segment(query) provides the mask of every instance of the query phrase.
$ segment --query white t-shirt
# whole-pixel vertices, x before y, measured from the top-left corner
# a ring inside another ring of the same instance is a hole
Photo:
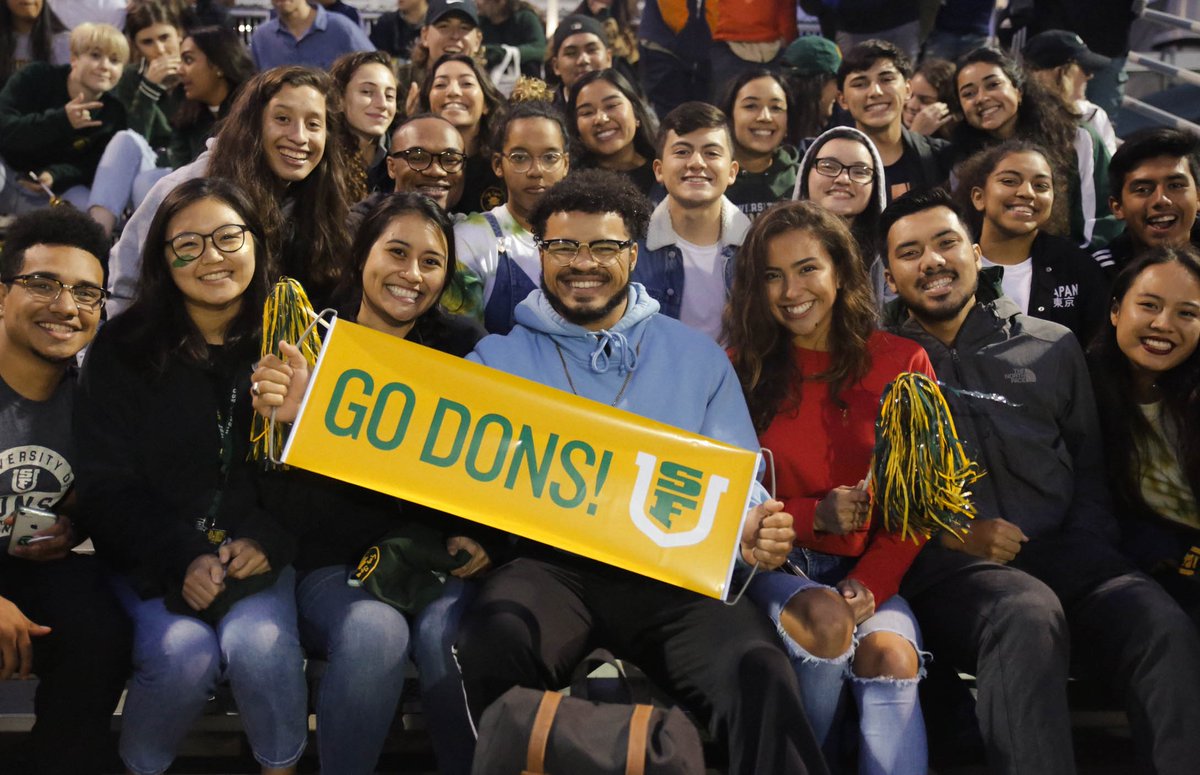
[[[1033,271],[1033,267],[1031,257],[1015,265],[1002,265],[991,262],[984,257],[982,261],[983,267],[1001,266],[1003,270],[1002,287],[1004,294],[1016,302],[1023,313],[1028,314]]]
[[[679,238],[677,244],[683,257],[684,286],[680,310],[680,321],[693,328],[702,331],[719,343],[721,338],[721,318],[726,299],[726,289],[723,268],[720,261],[720,245],[698,246]]]
[[[499,244],[503,244],[506,254],[526,273],[536,286],[540,285],[541,269],[540,254],[534,242],[533,236],[518,223],[505,205],[500,205],[489,211],[498,223],[502,236],[498,242],[494,232],[482,213],[473,213],[454,227],[457,260],[477,275],[484,282],[483,303],[486,307],[493,289],[499,262]]]

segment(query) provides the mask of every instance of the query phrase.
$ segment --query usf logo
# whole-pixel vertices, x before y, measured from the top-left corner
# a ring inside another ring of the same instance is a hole
[[[710,533],[721,497],[728,489],[729,479],[711,474],[705,487],[703,471],[667,461],[659,462],[656,457],[644,452],[638,452],[636,460],[638,474],[629,503],[629,512],[634,525],[657,545],[664,548],[690,546],[702,542]]]

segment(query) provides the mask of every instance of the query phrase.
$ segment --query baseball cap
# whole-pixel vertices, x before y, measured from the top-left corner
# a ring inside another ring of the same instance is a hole
[[[430,26],[449,14],[456,13],[465,17],[478,28],[479,20],[477,9],[474,0],[429,0],[425,20],[425,26]]]
[[[1091,51],[1078,34],[1063,30],[1049,30],[1033,36],[1028,40],[1022,52],[1023,59],[1037,69],[1047,69],[1061,66],[1074,61],[1086,72],[1093,73],[1108,66],[1112,62],[1110,58]]]
[[[834,42],[819,35],[807,35],[799,38],[788,46],[782,57],[783,65],[801,75],[836,74],[842,60],[840,51]]]
[[[602,44],[608,47],[608,42],[603,25],[597,20],[589,16],[574,13],[563,18],[554,32],[551,49],[552,55],[556,56],[559,50],[567,38],[573,35],[581,33],[590,33],[598,37]]]

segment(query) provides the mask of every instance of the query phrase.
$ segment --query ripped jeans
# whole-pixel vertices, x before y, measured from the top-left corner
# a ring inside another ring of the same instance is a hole
[[[806,578],[779,571],[754,576],[747,593],[772,619],[790,657],[801,686],[804,706],[818,742],[829,738],[844,688],[848,683],[859,714],[859,773],[921,774],[927,772],[927,747],[924,723],[919,704],[917,683],[924,674],[925,653],[921,649],[920,629],[908,604],[898,595],[891,597],[869,618],[857,626],[850,651],[831,659],[822,659],[809,654],[785,632],[779,620],[786,605],[797,593],[810,588],[830,588],[849,574],[858,558],[836,556],[798,547],[790,553],[790,560],[810,577]],[[850,668],[857,644],[874,632],[895,632],[914,646],[921,665],[916,679],[860,678]]]

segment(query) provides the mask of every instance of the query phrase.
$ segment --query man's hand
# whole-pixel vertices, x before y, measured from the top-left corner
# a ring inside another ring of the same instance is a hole
[[[191,562],[185,575],[182,591],[183,600],[196,611],[205,610],[225,588],[224,579],[226,572],[222,562],[216,554],[203,554]]]
[[[65,107],[66,115],[72,127],[77,130],[100,126],[103,122],[92,118],[91,111],[101,109],[105,104],[100,101],[85,101],[82,93],[68,102]]]
[[[745,521],[741,543],[742,558],[751,566],[758,562],[765,570],[773,570],[783,564],[792,548],[795,537],[792,514],[782,511],[784,504],[776,500],[768,500],[754,508]]]
[[[873,593],[857,579],[847,578],[839,582],[836,586],[842,596],[851,607],[855,620],[856,625],[860,624],[873,615],[875,611],[875,601]]]
[[[60,514],[55,523],[49,527],[34,533],[33,538],[49,537],[49,540],[43,540],[23,546],[14,542],[10,546],[10,555],[32,561],[50,561],[65,558],[76,544],[75,534],[71,520]]]
[[[0,680],[6,680],[15,675],[22,679],[28,678],[32,671],[33,663],[32,638],[50,634],[51,628],[33,623],[9,600],[0,596]]]
[[[1029,539],[1018,526],[1003,519],[977,519],[970,524],[969,531],[962,542],[948,533],[943,533],[941,539],[943,546],[977,557],[1005,564],[1012,561],[1021,550],[1021,545]]]
[[[844,535],[865,525],[870,513],[870,497],[865,488],[865,482],[861,482],[854,487],[842,486],[833,489],[818,503],[814,515],[814,530],[840,535]]]
[[[297,347],[281,340],[278,346],[286,358],[286,362],[273,354],[266,355],[258,363],[252,375],[253,408],[264,417],[270,419],[271,411],[275,410],[275,420],[281,422],[293,422],[298,415],[301,401],[308,383],[309,369],[307,362]]]
[[[466,550],[471,556],[471,560],[466,564],[456,569],[451,571],[451,575],[464,579],[471,578],[491,567],[491,561],[485,549],[477,542],[467,536],[456,536],[448,539],[446,546],[448,554],[453,556],[460,550]]]
[[[252,539],[241,538],[232,541],[220,547],[217,555],[221,565],[225,566],[225,570],[228,576],[238,580],[269,572],[271,568],[267,557],[260,544]]]

